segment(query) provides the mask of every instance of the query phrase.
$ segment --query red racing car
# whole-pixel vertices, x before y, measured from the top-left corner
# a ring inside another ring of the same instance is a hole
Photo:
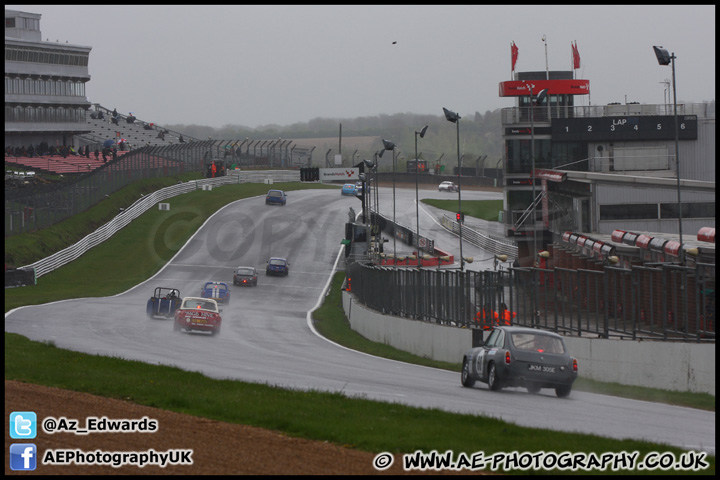
[[[180,306],[175,313],[174,328],[175,331],[184,331],[188,332],[193,331],[208,332],[212,335],[219,333],[222,321],[218,304],[215,300],[206,298],[192,297],[185,297]]]

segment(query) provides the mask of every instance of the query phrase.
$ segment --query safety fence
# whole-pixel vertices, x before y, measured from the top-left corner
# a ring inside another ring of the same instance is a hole
[[[75,178],[54,184],[18,189],[5,189],[5,236],[29,232],[48,227],[86,210],[114,192],[138,180],[171,176],[186,172],[201,171],[209,150],[214,142],[208,141],[178,145],[158,147],[147,147],[127,153],[90,172],[79,175]]]
[[[141,198],[110,221],[78,242],[52,255],[32,264],[20,268],[19,270],[34,271],[35,278],[42,276],[78,258],[92,248],[102,243],[159,202],[169,198],[199,189],[233,183],[238,183],[238,177],[228,176],[219,178],[191,181],[164,188]]]
[[[102,243],[159,202],[175,196],[201,189],[206,189],[224,185],[246,183],[265,183],[297,181],[299,172],[291,170],[271,170],[273,171],[232,172],[227,176],[183,182],[154,192],[141,198],[110,221],[76,243],[52,255],[32,264],[24,266],[12,271],[6,271],[6,287],[28,285],[36,283],[37,278],[50,272],[80,257],[90,249]]]
[[[293,147],[286,152],[272,145],[263,149],[265,142],[259,143],[260,147],[249,149],[251,142],[241,149],[245,141],[211,140],[159,146],[146,146],[126,153],[120,151],[120,156],[86,173],[77,174],[72,178],[53,184],[19,188],[5,188],[5,237],[34,231],[51,226],[86,210],[114,192],[138,180],[171,176],[187,172],[203,172],[210,178],[209,167],[219,164],[225,172],[236,168],[274,168],[283,167],[291,170],[307,163],[311,156],[303,149]],[[298,182],[299,172],[288,176]]]
[[[492,236],[484,234],[472,228],[465,225],[461,227],[456,220],[449,215],[443,214],[440,220],[441,225],[458,236],[462,232],[463,240],[467,241],[474,245],[494,254],[503,255],[507,255],[511,258],[518,258],[518,248],[516,244],[505,239],[496,238]]]
[[[380,266],[359,262],[347,265],[347,286],[362,304],[380,313],[465,328],[489,329],[498,324],[510,324],[540,328],[575,335],[590,335],[604,338],[617,337],[625,338],[711,342],[715,342],[715,265],[699,264],[692,268],[669,264],[661,264],[629,270],[609,267],[602,271],[585,270],[524,268],[480,272],[442,269],[413,269]]]

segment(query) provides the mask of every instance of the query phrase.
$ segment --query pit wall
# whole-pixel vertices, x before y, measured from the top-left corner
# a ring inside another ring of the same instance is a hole
[[[622,340],[616,339],[585,338],[564,336],[569,352],[578,360],[580,376],[599,381],[669,390],[715,394],[715,344],[702,343]],[[384,315],[366,308],[350,293],[343,291],[343,307],[352,329],[371,341],[383,343],[419,356],[441,361],[460,364],[464,353],[472,347],[473,330]]]

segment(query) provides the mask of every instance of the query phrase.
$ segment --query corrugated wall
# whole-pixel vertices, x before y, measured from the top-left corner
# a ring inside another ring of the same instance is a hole
[[[698,137],[697,141],[679,142],[681,179],[686,179],[715,182],[716,160],[715,142],[716,132],[716,123],[714,118],[698,118]]]

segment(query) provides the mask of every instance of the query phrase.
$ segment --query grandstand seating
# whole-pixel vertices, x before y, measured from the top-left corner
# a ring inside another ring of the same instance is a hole
[[[61,156],[21,157],[12,157],[6,156],[5,161],[6,165],[43,172],[66,175],[87,173],[100,167],[106,165],[109,171],[125,170],[135,168],[134,166],[122,161],[122,154],[128,152],[118,152],[118,161],[113,161],[109,158],[107,164],[103,163],[102,156],[97,161],[92,153],[90,159],[82,156],[70,155],[65,159]],[[143,158],[145,168],[176,167],[177,161],[154,155],[148,155]]]
[[[133,123],[127,123],[125,116],[119,115],[119,120],[118,124],[113,124],[111,120],[111,114],[105,112],[103,119],[92,118],[89,110],[86,115],[88,127],[90,131],[90,136],[100,143],[106,139],[116,140],[120,138],[126,139],[132,149],[139,148],[149,145],[152,146],[165,146],[179,143],[179,137],[173,132],[166,133],[163,140],[157,137],[159,131],[164,130],[161,126],[155,125],[149,130],[144,129],[144,125],[150,122],[145,122],[141,120],[137,120]],[[102,107],[99,111],[106,111]]]
[[[152,129],[145,129],[144,125],[149,122],[136,119],[134,123],[127,123],[126,116],[120,115],[118,125],[112,123],[110,110],[97,105],[95,109],[87,111],[86,116],[89,133],[75,136],[80,140],[80,145],[91,144],[91,150],[96,145],[102,151],[102,144],[109,139],[115,141],[125,139],[128,145],[125,151],[117,149],[117,156],[120,157],[129,151],[147,146],[167,146],[180,143],[180,133],[169,131],[164,135],[164,139],[158,138],[158,132],[167,130],[160,126],[154,124]],[[6,164],[54,174],[73,174],[86,173],[105,165],[101,156],[96,160],[93,151],[89,158],[78,155],[70,155],[63,157],[59,155],[49,156],[26,157],[4,156]],[[151,162],[154,166],[168,166],[167,162],[159,157]],[[91,114],[102,111],[104,115],[103,119],[92,118]],[[189,142],[197,139],[186,137],[185,140]],[[112,156],[108,156],[108,163],[112,162]]]
[[[57,156],[23,157],[5,157],[5,164],[12,164],[44,172],[60,174],[67,174],[86,173],[95,169],[103,165],[102,157],[97,161],[93,155],[89,158],[77,155],[69,155],[65,158]]]

